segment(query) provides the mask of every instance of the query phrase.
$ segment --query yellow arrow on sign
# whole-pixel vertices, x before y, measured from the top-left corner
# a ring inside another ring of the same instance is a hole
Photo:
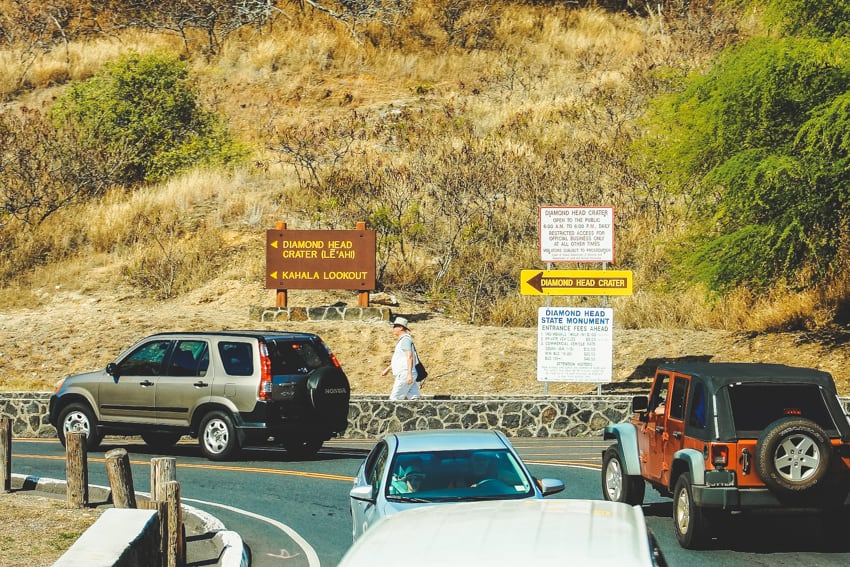
[[[521,270],[520,291],[522,295],[633,295],[632,271],[598,270]]]

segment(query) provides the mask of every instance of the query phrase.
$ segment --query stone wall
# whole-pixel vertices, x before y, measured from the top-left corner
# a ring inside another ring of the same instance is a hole
[[[512,437],[582,436],[598,435],[606,424],[624,420],[629,410],[631,397],[626,396],[585,396],[559,397],[543,396],[492,398],[481,396],[455,397],[438,399],[427,397],[418,401],[392,402],[381,396],[353,396],[350,404],[348,438],[373,438],[387,432],[435,428],[499,428]],[[0,392],[0,416],[12,419],[12,436],[26,438],[55,436],[55,429],[47,421],[49,393],[24,393]]]
[[[482,396],[427,397],[418,401],[391,402],[382,396],[352,396],[349,413],[349,426],[345,438],[375,438],[387,432],[426,429],[457,428],[461,429],[492,428],[502,430],[508,437],[571,437],[600,436],[605,425],[625,421],[630,413],[631,396],[512,396],[495,399]],[[12,436],[24,438],[55,437],[55,429],[47,421],[48,404],[50,393],[26,393],[0,392],[0,416],[12,419]],[[850,398],[841,398],[846,412],[850,406]]]

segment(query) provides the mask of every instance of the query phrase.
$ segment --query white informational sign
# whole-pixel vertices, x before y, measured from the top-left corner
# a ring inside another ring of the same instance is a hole
[[[545,262],[601,262],[614,263],[614,216],[612,207],[540,207],[539,212],[540,259]]]
[[[538,326],[537,373],[538,381],[550,382],[612,383],[613,353],[613,308],[541,307],[538,312]]]

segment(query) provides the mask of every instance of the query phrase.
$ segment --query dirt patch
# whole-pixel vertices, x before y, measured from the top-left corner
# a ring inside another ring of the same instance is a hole
[[[388,363],[394,340],[387,322],[286,322],[262,323],[249,316],[251,306],[273,306],[273,292],[237,282],[217,282],[179,300],[155,301],[140,298],[130,289],[88,293],[43,290],[43,305],[37,308],[0,310],[0,390],[50,391],[57,380],[66,375],[100,368],[138,339],[158,331],[240,329],[285,329],[319,333],[332,348],[349,376],[354,394],[388,394],[392,380],[379,374]],[[424,394],[476,394],[497,396],[503,394],[543,394],[545,385],[536,379],[537,329],[468,326],[429,310],[425,303],[401,298],[392,313],[408,317],[418,350],[432,377],[425,382]],[[802,333],[754,334],[716,330],[650,329],[618,329],[615,315],[613,384],[602,385],[603,392],[626,393],[641,389],[659,361],[685,358],[718,361],[770,362],[818,368],[833,373],[841,395],[850,395],[850,369],[846,364],[850,350],[846,336]],[[315,306],[340,304],[357,305],[354,292],[290,292],[290,305]],[[596,393],[597,385],[549,383],[549,394]]]
[[[25,491],[14,491],[10,493],[0,493],[0,523],[3,527],[0,537],[0,562],[5,567],[47,567],[54,564],[62,555],[98,518],[103,510],[94,508],[78,509],[69,509],[63,500],[34,495]]]

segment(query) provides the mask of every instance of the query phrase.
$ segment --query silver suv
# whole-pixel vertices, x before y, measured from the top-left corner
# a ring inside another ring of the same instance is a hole
[[[295,458],[314,457],[326,440],[343,434],[347,427],[350,392],[349,382],[338,361],[324,342],[315,334],[266,331],[203,332],[161,333],[140,340],[102,370],[68,377],[59,382],[49,404],[49,421],[56,427],[59,440],[64,445],[66,432],[85,431],[89,450],[98,447],[104,435],[140,435],[148,445],[158,449],[173,446],[184,434],[198,438],[201,452],[211,460],[229,460],[241,447],[280,444]]]

